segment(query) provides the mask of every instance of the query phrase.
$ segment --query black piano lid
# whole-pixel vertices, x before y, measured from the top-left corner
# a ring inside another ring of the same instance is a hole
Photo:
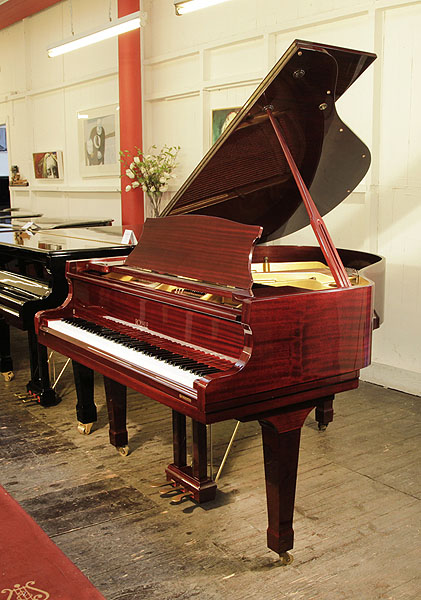
[[[322,216],[333,209],[352,192],[364,176],[370,166],[370,152],[363,142],[341,121],[336,111],[335,102],[376,58],[374,54],[296,39],[236,116],[163,211],[163,216],[190,213],[217,216],[247,224],[263,226],[262,242],[288,235],[308,225],[309,219],[300,195],[274,131],[264,110],[264,106],[271,105],[299,169],[314,201]]]

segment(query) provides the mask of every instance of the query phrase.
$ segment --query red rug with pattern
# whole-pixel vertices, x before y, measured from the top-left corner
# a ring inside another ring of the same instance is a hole
[[[7,492],[0,485],[0,600],[80,600],[105,600],[102,595],[50,539],[46,534]]]

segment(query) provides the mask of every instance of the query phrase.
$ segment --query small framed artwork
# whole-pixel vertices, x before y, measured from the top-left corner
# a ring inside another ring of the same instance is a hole
[[[0,125],[0,152],[6,152],[7,150],[7,144],[6,129],[6,125]]]
[[[78,112],[79,157],[80,172],[83,177],[117,176],[120,174],[119,135],[119,108],[118,104],[114,104],[87,110],[82,110]]]
[[[234,107],[232,108],[218,109],[212,110],[211,120],[212,130],[212,144],[214,144],[220,136],[222,134],[239,111],[241,107]]]
[[[63,156],[61,151],[52,151],[48,152],[43,152],[33,153],[33,162],[35,179],[48,179],[59,180],[63,178]]]

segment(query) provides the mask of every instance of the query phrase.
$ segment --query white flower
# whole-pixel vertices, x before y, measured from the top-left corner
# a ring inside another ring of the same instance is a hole
[[[135,176],[131,169],[126,169],[126,174],[129,178],[134,179]]]
[[[132,188],[134,189],[140,186],[140,183],[138,181],[134,181],[132,184]]]
[[[161,192],[166,192],[168,188],[168,186],[166,185],[164,185],[160,187],[159,190]]]
[[[145,192],[149,191],[147,190],[147,186],[146,185],[142,185],[142,190]]]
[[[159,182],[164,184],[165,182],[166,184],[166,179],[163,175],[161,178],[160,176]]]
[[[134,162],[133,161],[130,165],[130,169],[133,170],[137,167],[136,166]]]
[[[133,158],[134,162],[134,163],[138,164],[137,165],[141,163],[140,157],[138,156],[137,156]]]
[[[157,189],[153,186],[151,186],[150,190],[151,192],[155,192],[156,190]]]
[[[126,192],[130,191],[132,189],[130,184],[126,186],[125,189]]]

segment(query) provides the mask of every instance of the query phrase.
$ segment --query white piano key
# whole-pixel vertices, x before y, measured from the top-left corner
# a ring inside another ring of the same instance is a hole
[[[128,348],[119,343],[90,332],[60,320],[49,320],[47,326],[50,330],[58,332],[63,334],[110,355],[110,359],[116,357],[123,360],[140,369],[143,369],[149,372],[158,374],[165,378],[193,389],[193,382],[199,377],[198,375],[182,369],[157,358],[146,355],[140,351]]]

